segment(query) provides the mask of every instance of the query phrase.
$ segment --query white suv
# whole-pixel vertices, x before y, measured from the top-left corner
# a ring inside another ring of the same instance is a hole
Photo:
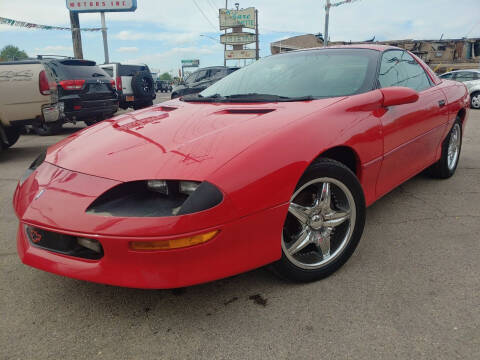
[[[153,100],[156,97],[154,81],[147,65],[129,65],[117,63],[112,63],[108,64],[98,65],[113,78],[115,82],[116,88],[119,94],[119,106],[124,109],[131,107],[135,109],[139,109],[153,105]]]

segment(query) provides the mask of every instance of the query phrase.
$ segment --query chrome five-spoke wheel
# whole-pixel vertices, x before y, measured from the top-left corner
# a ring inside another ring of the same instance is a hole
[[[355,249],[362,235],[365,219],[365,202],[362,189],[354,173],[340,162],[329,159],[319,159],[305,171],[289,201],[288,210],[282,232],[281,244],[282,250],[282,257],[272,268],[281,276],[297,281],[312,281],[328,276],[339,268],[351,255]]]
[[[448,147],[448,154],[447,163],[449,170],[453,170],[456,166],[458,161],[460,151],[461,137],[461,130],[460,125],[457,121],[453,127],[451,131]]]
[[[442,151],[440,159],[428,169],[430,175],[437,178],[444,179],[451,177],[455,172],[459,163],[462,144],[462,127],[461,118],[458,116],[456,120],[442,144]]]
[[[289,215],[291,216],[284,229],[282,245],[287,257],[299,267],[307,269],[315,269],[323,266],[334,259],[347,246],[352,234],[356,216],[355,204],[351,192],[344,184],[333,178],[319,178],[306,183],[295,192],[291,199],[289,207]]]

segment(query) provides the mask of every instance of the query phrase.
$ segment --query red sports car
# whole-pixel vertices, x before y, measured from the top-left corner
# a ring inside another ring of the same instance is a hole
[[[18,253],[24,264],[68,277],[121,286],[144,288],[168,288],[188,286],[233,275],[268,264],[281,276],[297,281],[312,281],[332,274],[352,255],[362,235],[365,221],[365,208],[400,184],[427,168],[434,177],[445,178],[453,176],[458,163],[470,96],[463,84],[439,79],[417,56],[398,48],[372,45],[322,48],[293,52],[267,57],[237,71],[196,95],[188,96],[107,120],[72,135],[50,148],[33,163],[18,184],[14,197],[14,208],[20,220],[18,231]]]

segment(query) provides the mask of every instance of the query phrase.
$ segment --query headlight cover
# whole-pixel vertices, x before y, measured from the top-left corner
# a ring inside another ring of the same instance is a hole
[[[21,186],[22,183],[23,184],[28,177],[43,163],[46,157],[46,151],[44,151],[34,160],[25,172],[21,177],[19,181]]]
[[[212,184],[205,181],[201,182],[174,180],[148,180],[123,183],[107,191],[96,199],[86,210],[87,213],[105,216],[126,217],[165,217],[191,214],[209,209],[221,203],[223,199],[223,195],[219,189]]]

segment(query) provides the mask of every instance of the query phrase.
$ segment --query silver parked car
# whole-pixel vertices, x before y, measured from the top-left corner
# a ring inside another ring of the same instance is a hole
[[[440,78],[445,79],[459,81],[464,83],[468,89],[470,94],[471,100],[471,107],[475,109],[480,109],[480,69],[468,69],[466,70],[460,70],[448,72],[441,75],[440,74]]]

